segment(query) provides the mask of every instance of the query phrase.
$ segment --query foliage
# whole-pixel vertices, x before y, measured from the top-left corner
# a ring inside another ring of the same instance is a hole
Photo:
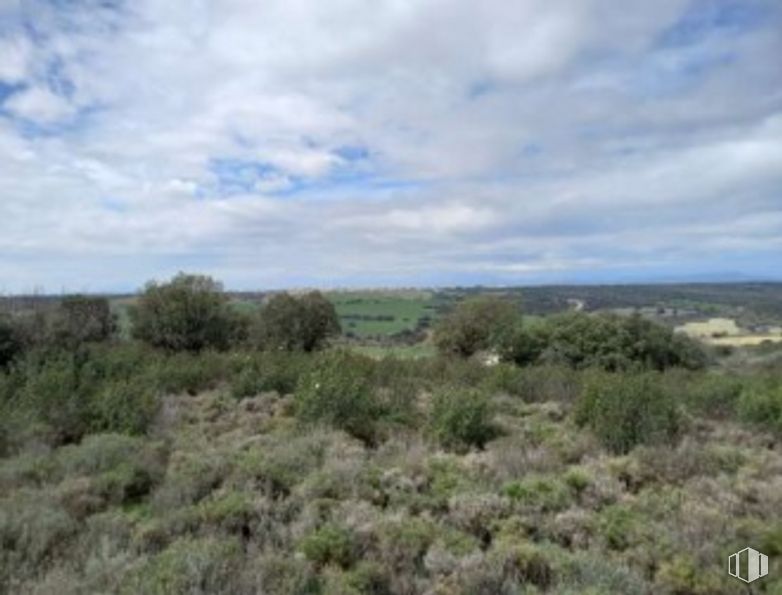
[[[107,341],[113,337],[117,330],[117,324],[116,317],[112,314],[108,298],[75,295],[65,297],[60,303],[54,319],[54,342],[59,345],[68,346],[77,346],[83,343]]]
[[[328,340],[341,332],[339,321],[334,307],[319,291],[313,291],[296,298],[284,292],[273,295],[259,313],[251,331],[251,339],[254,345],[260,349],[293,351],[298,350],[309,352],[323,348]]]
[[[174,351],[198,351],[206,348],[225,349],[236,334],[239,323],[236,312],[228,308],[221,284],[205,276],[180,273],[167,283],[149,282],[140,296],[138,302],[130,311],[134,337],[151,345]]]
[[[161,553],[153,556],[131,573],[123,585],[122,593],[147,593],[151,595],[165,595],[171,593],[206,593],[227,594],[232,592],[231,588],[241,555],[240,545],[237,541],[212,538],[193,539],[188,537],[177,540]]]
[[[353,560],[353,546],[350,532],[343,528],[333,524],[327,524],[303,538],[299,544],[300,551],[311,561],[318,565],[335,564],[345,567],[349,566]]]
[[[360,357],[341,351],[327,352],[314,364],[313,369],[302,377],[295,394],[297,415],[304,421],[326,423],[343,430],[358,438],[369,441],[373,440],[375,421],[380,409],[378,401],[372,389],[369,377],[371,362]]]
[[[501,299],[489,297],[485,298],[468,299],[460,303],[449,313],[441,319],[435,328],[434,341],[439,351],[444,354],[468,357],[479,351],[498,347],[502,342],[502,335],[520,323],[521,316],[519,308],[512,303]]]
[[[481,448],[495,435],[496,431],[491,422],[491,408],[487,397],[482,391],[457,388],[442,388],[433,395],[429,424],[430,431],[436,440],[445,447],[458,450],[473,446]]]
[[[769,377],[770,378],[757,379],[742,391],[738,403],[738,410],[739,416],[743,421],[765,427],[778,434],[782,435],[782,382],[779,378]]]
[[[621,375],[595,374],[588,381],[583,394],[576,405],[575,420],[580,425],[590,427],[606,448],[615,453],[626,453],[638,444],[672,443],[681,432],[681,417],[678,405],[669,391],[662,386],[660,375],[655,373],[638,373]]]
[[[136,368],[123,366],[113,350],[84,349],[75,352],[31,353],[20,363],[10,378],[11,382],[2,384],[9,386],[5,401],[15,414],[14,423],[18,424],[13,433],[23,437],[22,430],[33,422],[42,424],[49,429],[52,443],[71,442],[90,432],[113,431],[140,434],[145,432],[156,415],[160,403],[156,386]],[[128,355],[128,351],[119,351]]]
[[[662,370],[677,366],[692,369],[703,368],[706,362],[705,355],[695,342],[680,334],[674,334],[672,330],[636,315],[625,317],[613,315],[591,315],[579,312],[569,312],[548,317],[544,323],[530,327],[518,326],[504,336],[501,348],[501,354],[504,360],[523,365],[539,362],[562,364],[578,369],[598,367],[611,371],[642,369]]]
[[[23,346],[22,341],[17,329],[12,323],[10,319],[0,315],[0,371],[7,366],[22,352]]]

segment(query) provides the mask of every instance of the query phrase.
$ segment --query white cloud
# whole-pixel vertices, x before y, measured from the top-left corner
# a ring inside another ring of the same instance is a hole
[[[16,38],[0,39],[0,81],[10,84],[18,83],[22,81],[26,78],[28,72],[29,50],[29,45],[23,38],[17,37]]]
[[[73,106],[65,99],[43,88],[34,87],[15,94],[5,103],[5,107],[15,116],[41,123],[52,123],[72,116],[75,112]]]
[[[67,5],[32,0],[0,9],[1,22],[17,24],[0,31],[0,80],[15,86],[0,105],[0,267],[14,287],[67,284],[67,273],[94,283],[108,270],[106,285],[116,284],[117,259],[136,257],[126,283],[133,284],[181,265],[225,270],[229,282],[251,287],[294,280],[425,278],[427,274],[479,272],[509,278],[535,273],[665,262],[691,252],[693,265],[715,261],[701,246],[716,245],[728,235],[744,250],[774,250],[776,244],[753,237],[752,225],[736,226],[739,215],[766,221],[765,239],[779,229],[782,158],[782,73],[773,57],[782,54],[782,16],[772,1],[751,0],[765,20],[743,30],[713,28],[680,44],[661,45],[662,34],[684,16],[691,3],[685,0],[611,2],[607,0],[365,1],[139,0],[115,10],[88,0]],[[215,162],[247,164],[247,178],[237,177],[228,197]],[[60,275],[44,258],[72,263]],[[38,31],[35,44],[25,36],[24,18]],[[25,129],[25,121],[42,125],[43,134]],[[357,157],[340,151],[355,147]]]

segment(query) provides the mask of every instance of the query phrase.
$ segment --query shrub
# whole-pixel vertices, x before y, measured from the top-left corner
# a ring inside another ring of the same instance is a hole
[[[132,380],[120,380],[106,385],[94,396],[90,407],[88,425],[90,431],[127,433],[136,435],[145,433],[151,424],[159,409],[161,401],[154,387],[149,382],[145,382],[143,378]]]
[[[677,366],[692,369],[702,369],[706,363],[706,356],[696,343],[685,336],[676,334],[669,328],[652,322],[637,315],[626,317],[605,314],[591,315],[579,312],[569,312],[548,317],[544,324],[528,329],[520,328],[506,335],[502,350],[503,359],[521,364],[534,363],[545,363],[564,364],[577,369],[598,367],[611,371],[642,369],[662,370]]]
[[[130,573],[123,582],[122,593],[145,593],[151,595],[165,595],[171,593],[205,593],[226,594],[235,592],[235,576],[242,560],[241,548],[238,541],[212,538],[203,538],[197,539],[188,537],[177,540],[162,552],[150,558],[142,565]]]
[[[321,349],[330,338],[340,333],[341,329],[336,311],[332,303],[317,290],[298,297],[293,297],[286,293],[276,293],[260,311],[251,330],[251,338],[254,345],[260,349],[293,351],[298,350],[309,352]]]
[[[299,544],[298,548],[309,560],[318,565],[335,564],[346,568],[350,566],[354,558],[352,535],[348,530],[333,524],[328,524],[319,528],[302,539]]]
[[[680,373],[668,380],[674,388],[683,389],[687,406],[697,414],[720,418],[732,417],[736,411],[737,403],[742,392],[744,381],[737,377],[726,374],[713,374],[698,374],[689,379],[682,378]]]
[[[446,448],[459,450],[472,446],[483,447],[485,443],[495,436],[495,429],[491,422],[491,412],[488,399],[483,392],[476,390],[469,390],[454,388],[445,388],[436,392],[432,399],[432,408],[430,414],[429,424],[430,432],[440,444]]]
[[[184,393],[195,395],[202,391],[215,388],[228,372],[226,360],[223,355],[213,351],[203,351],[199,353],[177,353],[165,358],[162,358],[154,369],[155,380],[159,389],[168,394],[179,394]]]
[[[521,317],[519,307],[500,298],[474,298],[460,303],[448,314],[441,319],[435,329],[434,337],[435,345],[442,354],[468,357],[481,350],[499,347],[502,342],[502,334],[520,323]]]
[[[22,352],[23,344],[17,328],[13,325],[10,319],[0,316],[0,372],[18,356]]]
[[[506,484],[503,488],[504,495],[523,506],[537,510],[546,511],[553,511],[565,509],[570,501],[571,495],[565,485],[555,479],[543,477],[532,476]]]
[[[281,395],[293,393],[301,377],[309,368],[311,361],[310,357],[305,354],[282,352],[265,352],[245,356],[236,363],[231,381],[230,390],[232,395],[236,398],[250,397],[266,391],[274,391]]]
[[[742,391],[738,404],[738,411],[740,419],[745,422],[759,425],[782,435],[782,382],[778,379],[770,378],[756,381]]]
[[[664,390],[659,373],[642,373],[619,375],[596,374],[589,379],[583,394],[576,405],[575,418],[577,424],[589,427],[609,450],[615,453],[626,453],[639,444],[671,443],[678,437],[681,427],[681,415],[671,392]]]
[[[295,398],[297,415],[305,421],[325,423],[346,431],[352,435],[363,440],[372,441],[374,434],[374,424],[380,408],[369,381],[369,370],[372,362],[345,352],[337,351],[324,354],[314,366],[313,370],[302,378],[296,391]]]
[[[25,383],[17,399],[18,406],[29,412],[36,418],[50,427],[55,433],[57,442],[67,442],[77,440],[86,432],[89,420],[90,394],[80,383],[79,362],[75,354],[59,354],[38,364],[34,362],[26,362],[24,371]]]
[[[108,298],[76,295],[64,297],[55,313],[53,323],[53,337],[56,344],[71,348],[87,342],[97,342],[106,341],[113,337],[117,329],[117,323],[115,315],[111,311]]]
[[[49,496],[39,491],[21,490],[0,499],[0,575],[5,585],[9,584],[9,575],[17,579],[40,574],[46,561],[61,556],[78,530],[78,525],[70,515]]]
[[[161,284],[154,282],[148,283],[137,304],[128,311],[133,325],[132,332],[134,337],[151,345],[175,351],[198,351],[205,348],[225,349],[236,334],[237,314],[229,308],[221,284],[208,277],[180,273],[167,283]]]

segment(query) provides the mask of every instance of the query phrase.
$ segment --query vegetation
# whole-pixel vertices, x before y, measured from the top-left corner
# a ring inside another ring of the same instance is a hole
[[[60,307],[58,302],[36,316],[16,313],[0,322],[0,353],[6,353],[0,377],[0,593],[456,593],[683,593],[729,595],[738,585],[724,570],[727,555],[751,544],[770,556],[770,574],[757,587],[759,593],[780,592],[780,580],[782,395],[778,351],[764,348],[709,360],[668,330],[640,318],[569,313],[532,322],[496,299],[451,310],[439,331],[443,355],[406,359],[359,356],[328,333],[308,349],[299,324],[276,324],[309,308],[322,320],[333,319],[320,296],[272,298],[243,334],[242,320],[213,280],[181,275],[168,284],[147,286],[132,321],[142,325],[165,320],[165,333],[132,332],[137,340],[118,340],[102,305]],[[495,348],[506,361],[493,366],[461,355]],[[255,342],[264,323],[272,342]],[[62,324],[67,308],[81,324]]]
[[[544,363],[562,364],[579,369],[596,367],[611,371],[638,369],[664,370],[673,367],[696,369],[706,366],[706,356],[694,341],[684,336],[674,334],[672,330],[636,315],[625,317],[614,315],[591,315],[575,312],[550,316],[545,322],[530,329],[517,326],[512,332],[507,334],[500,348],[504,359],[522,365],[532,363]]]
[[[501,343],[503,334],[521,323],[520,311],[514,304],[498,298],[474,298],[458,304],[452,311],[442,318],[435,329],[434,341],[440,353],[468,357],[482,350],[493,349]]]
[[[4,368],[21,352],[22,348],[21,340],[16,329],[8,319],[0,317],[0,368]]]
[[[430,428],[434,437],[446,448],[467,449],[471,446],[482,447],[494,435],[494,429],[491,423],[491,415],[489,401],[483,393],[477,390],[467,390],[456,388],[445,388],[438,391],[432,399],[432,406]]]
[[[298,350],[309,352],[323,348],[328,340],[342,332],[334,306],[317,290],[298,297],[293,297],[286,293],[274,294],[256,317],[251,339],[256,347],[267,350],[282,350],[291,351]]]
[[[176,351],[184,350],[197,351],[207,348],[223,349],[227,347],[237,329],[237,323],[232,311],[228,308],[221,284],[206,276],[180,274],[167,283],[150,282],[139,298],[138,302],[130,311],[134,337],[153,346]]]
[[[681,431],[681,418],[678,406],[672,394],[664,388],[658,375],[652,373],[613,376],[596,374],[587,381],[583,397],[579,401],[575,411],[575,423],[588,426],[594,431],[606,448],[617,454],[623,454],[640,444],[655,444],[672,445]]]

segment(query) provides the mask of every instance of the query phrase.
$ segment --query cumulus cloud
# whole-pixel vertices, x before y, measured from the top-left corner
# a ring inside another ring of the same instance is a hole
[[[596,280],[740,270],[751,276],[782,276],[778,257],[782,232],[782,76],[776,56],[782,55],[782,10],[774,0],[673,0],[614,2],[607,0],[521,0],[337,1],[164,0],[54,2],[33,0],[3,4],[0,20],[0,291],[61,288],[124,289],[180,269],[204,270],[243,288],[290,285],[476,282],[511,283],[553,279]]]

